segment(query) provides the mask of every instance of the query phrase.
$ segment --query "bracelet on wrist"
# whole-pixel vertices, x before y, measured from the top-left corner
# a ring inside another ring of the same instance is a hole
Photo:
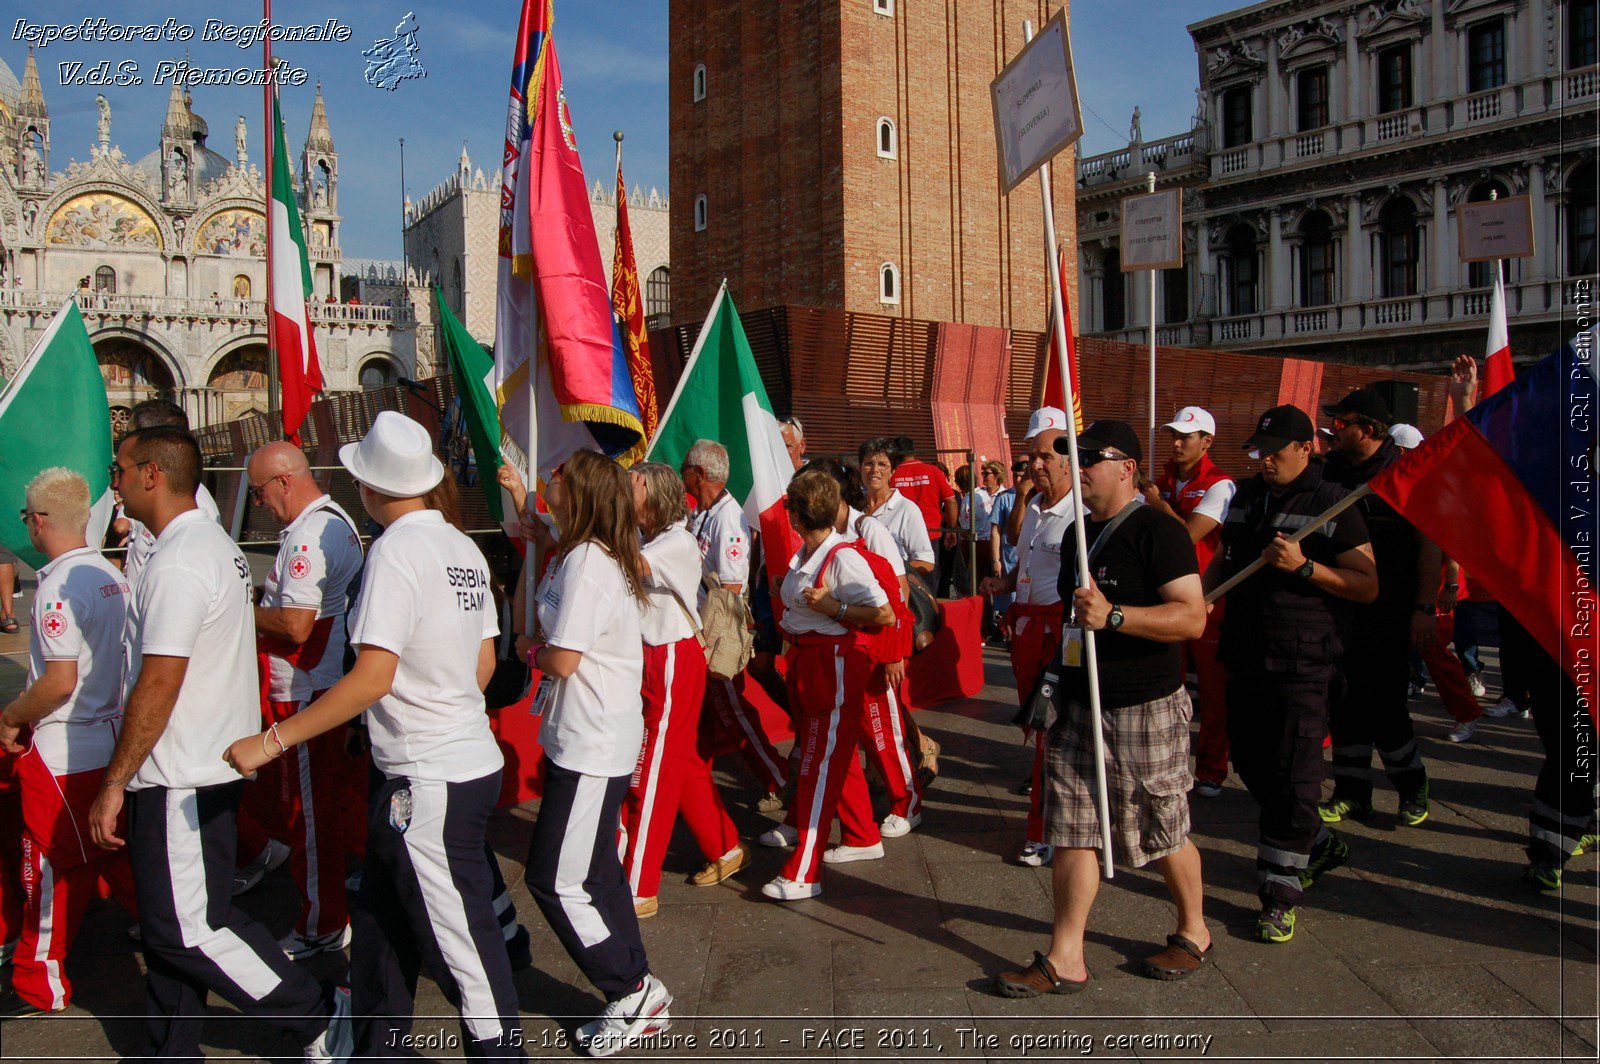
[[[277,722],[272,722],[266,731],[262,733],[261,740],[264,754],[270,759],[274,759],[286,752],[286,746],[283,742],[277,730],[278,726]],[[269,747],[267,741],[269,737],[278,745],[278,753],[273,753]]]
[[[849,607],[846,603],[840,602],[839,609],[834,619],[838,622],[842,622],[845,618]]]

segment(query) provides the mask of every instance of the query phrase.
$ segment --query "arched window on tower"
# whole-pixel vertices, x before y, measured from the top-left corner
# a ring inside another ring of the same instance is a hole
[[[1387,202],[1379,214],[1379,226],[1382,298],[1397,298],[1415,295],[1418,289],[1418,258],[1419,236],[1415,209],[1408,199],[1396,195]]]
[[[707,67],[703,64],[699,64],[694,68],[692,80],[692,90],[693,102],[699,102],[704,100],[707,94]]]
[[[898,156],[897,132],[894,121],[888,117],[879,117],[877,124],[877,153],[879,157],[892,159]]]
[[[696,232],[704,231],[708,224],[708,214],[707,197],[703,193],[694,199],[694,228]]]
[[[1227,278],[1224,291],[1227,298],[1226,314],[1230,316],[1256,313],[1258,303],[1259,271],[1259,256],[1256,233],[1249,225],[1241,223],[1229,230],[1226,241],[1227,259]]]
[[[897,265],[886,261],[880,266],[879,281],[880,286],[879,297],[880,303],[894,305],[900,304],[900,275]]]
[[[394,363],[386,358],[379,357],[370,360],[362,365],[358,375],[358,379],[361,389],[370,391],[390,386],[398,382],[399,372]]]
[[[1102,261],[1101,282],[1101,329],[1108,331],[1120,329],[1126,325],[1126,281],[1121,269],[1120,249],[1112,248],[1106,252]]]
[[[1567,181],[1565,211],[1565,233],[1567,245],[1567,264],[1569,276],[1594,275],[1597,271],[1597,177],[1596,164],[1592,161],[1575,169]]]
[[[94,276],[94,293],[99,294],[114,295],[117,290],[117,280],[115,271],[110,265],[101,265],[96,270]]]
[[[1336,257],[1331,220],[1325,212],[1317,210],[1306,213],[1300,224],[1302,242],[1300,252],[1300,305],[1304,307],[1319,307],[1335,303],[1335,265]]]
[[[659,266],[648,275],[645,294],[646,316],[670,313],[670,274],[668,266]]]
[[[464,298],[463,270],[461,257],[457,256],[453,264],[453,271],[452,288],[454,300],[457,306],[463,314],[465,313]]]

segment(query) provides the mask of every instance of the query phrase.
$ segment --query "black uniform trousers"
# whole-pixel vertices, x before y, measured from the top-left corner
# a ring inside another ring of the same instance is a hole
[[[1260,897],[1264,903],[1298,904],[1303,893],[1298,873],[1308,866],[1311,850],[1323,826],[1317,811],[1324,775],[1323,744],[1327,731],[1331,669],[1273,672],[1230,664],[1227,688],[1229,745],[1234,769],[1260,807],[1257,864]]]
[[[327,1028],[332,1008],[332,996],[311,976],[288,959],[271,933],[232,904],[237,837],[236,818],[245,780],[194,789],[145,788],[127,793],[129,847],[147,975],[148,1014],[144,1055],[153,1059],[198,1058],[208,991],[214,991],[247,1016],[267,1017],[294,1037],[297,1047],[309,1044]]]
[[[612,1002],[633,993],[649,970],[631,894],[618,854],[617,835],[621,807],[631,776],[603,777],[586,775],[561,767],[545,756],[543,763],[543,793],[525,870],[529,890],[557,937],[584,975]]]
[[[1385,770],[1397,791],[1405,798],[1419,793],[1427,781],[1407,704],[1407,691],[1410,675],[1410,612],[1389,605],[1360,610],[1340,663],[1344,683],[1333,700],[1330,721],[1335,797],[1370,804],[1373,790],[1372,751],[1375,745]]]
[[[352,914],[351,985],[356,1058],[412,1057],[402,1042],[411,1029],[416,980],[423,963],[462,1018],[462,1050],[471,1058],[523,1060],[520,1018],[506,941],[494,903],[497,879],[485,839],[487,823],[500,793],[500,771],[475,780],[453,783],[389,779],[374,793],[369,811],[367,865]]]

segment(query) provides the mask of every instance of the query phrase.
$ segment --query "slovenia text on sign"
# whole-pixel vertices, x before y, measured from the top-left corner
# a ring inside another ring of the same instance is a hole
[[[1495,200],[1462,203],[1457,208],[1460,261],[1469,262],[1531,257],[1535,252],[1530,199],[1526,195]]]
[[[1064,11],[1058,12],[990,84],[999,154],[999,174],[1002,191],[1008,193],[1057,153],[1081,137],[1082,127]]]
[[[1145,270],[1178,268],[1183,265],[1181,194],[1177,188],[1123,199],[1120,243],[1122,272]]]

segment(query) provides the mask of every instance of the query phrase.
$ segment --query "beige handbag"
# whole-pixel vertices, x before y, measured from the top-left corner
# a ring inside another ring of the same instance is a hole
[[[702,644],[705,648],[709,675],[720,680],[731,680],[743,670],[753,655],[753,616],[743,594],[723,587],[716,577],[708,574],[705,578],[706,596],[700,610]]]

